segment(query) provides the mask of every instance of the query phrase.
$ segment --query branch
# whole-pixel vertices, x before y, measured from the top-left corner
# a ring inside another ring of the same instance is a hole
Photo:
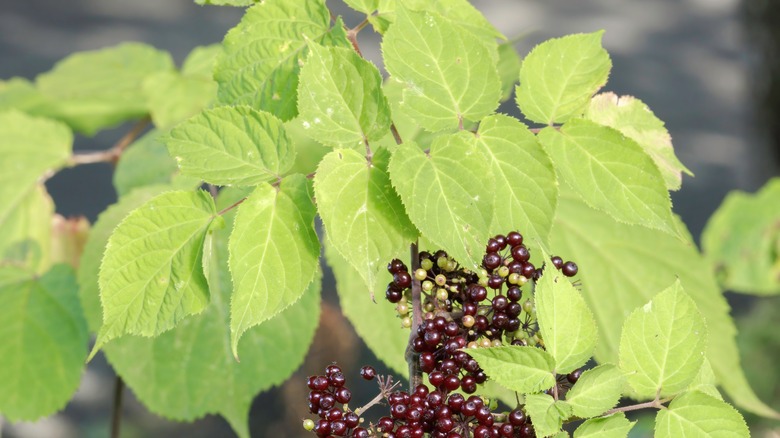
[[[619,412],[627,412],[647,408],[663,409],[667,407],[663,404],[672,400],[672,398],[660,399],[657,396],[654,400],[647,402],[615,408],[608,411],[601,416],[607,416]]]
[[[119,438],[120,434],[121,415],[122,397],[124,386],[122,378],[117,375],[115,380],[114,395],[111,424],[111,438]]]
[[[418,354],[414,352],[413,346],[413,342],[417,334],[417,329],[422,322],[421,286],[421,282],[412,275],[412,324],[408,343],[406,348],[405,357],[409,367],[409,378],[410,392],[413,392],[417,385],[422,384],[422,371],[419,366]],[[411,244],[410,248],[411,262],[411,272],[413,273],[420,268],[418,247],[417,242]]]
[[[104,162],[108,162],[116,165],[124,150],[144,131],[151,121],[150,117],[147,116],[140,120],[121,138],[109,149],[104,151],[81,153],[74,154],[69,160],[68,164],[71,166]]]

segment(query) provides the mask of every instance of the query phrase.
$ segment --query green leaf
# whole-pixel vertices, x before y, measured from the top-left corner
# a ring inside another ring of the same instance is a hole
[[[248,9],[239,24],[228,32],[223,41],[224,54],[217,63],[215,78],[219,85],[218,100],[226,104],[248,104],[257,109],[268,111],[285,121],[293,118],[298,114],[296,105],[299,71],[311,44],[318,44],[350,47],[344,31],[342,22],[338,19],[332,30],[329,26],[331,16],[323,0],[305,1],[267,0]]]
[[[4,111],[12,109],[19,110],[32,115],[46,115],[49,105],[45,98],[35,86],[29,80],[19,77],[13,77],[5,81],[0,80],[0,111]]]
[[[325,245],[325,259],[332,270],[336,281],[336,287],[342,312],[354,327],[356,332],[378,359],[397,374],[404,377],[408,376],[409,369],[405,357],[405,353],[409,338],[408,331],[401,328],[401,322],[392,306],[383,299],[374,302],[366,292],[367,285],[360,272],[350,265],[347,261],[334,247],[332,239],[329,235]],[[373,289],[382,289],[391,279],[387,272],[383,275],[379,275],[374,278]]]
[[[311,187],[302,175],[291,175],[282,180],[278,188],[265,184],[260,185],[238,208],[234,229],[229,242],[230,257],[229,261],[234,287],[231,303],[231,346],[234,356],[238,357],[238,341],[246,330],[271,318],[300,299],[317,272],[320,247],[313,225],[315,210],[311,196]]]
[[[229,6],[239,7],[243,7],[252,5],[261,1],[262,0],[195,0],[195,3],[201,5]]]
[[[227,261],[228,257],[227,244],[231,228],[227,227],[212,234],[208,275],[212,302],[202,314],[186,319],[174,329],[155,338],[125,337],[105,347],[106,355],[113,367],[145,406],[159,415],[181,421],[191,421],[209,413],[217,413],[225,417],[239,436],[249,437],[247,417],[251,403],[257,393],[282,383],[300,366],[309,348],[319,321],[320,287],[319,275],[310,285],[299,301],[262,325],[248,330],[244,335],[245,341],[240,348],[241,362],[236,362],[230,353],[229,314],[229,303],[232,287]],[[222,191],[217,203],[224,202]]]
[[[608,53],[601,46],[603,30],[588,34],[576,34],[549,40],[535,47],[524,59],[520,71],[520,84],[515,92],[518,106],[525,116],[532,121],[545,124],[561,123],[583,114],[592,96],[606,83],[612,65]]]
[[[552,396],[545,394],[527,394],[525,400],[525,408],[528,415],[531,418],[537,437],[546,437],[554,435],[560,431],[564,420],[568,419],[572,413],[571,407],[564,401],[555,401]]]
[[[679,281],[657,295],[649,302],[629,315],[624,324],[621,337],[619,355],[621,368],[626,375],[627,382],[634,390],[639,397],[652,399],[658,394],[661,398],[674,395],[684,390],[693,381],[702,365],[707,342],[707,329],[704,319],[691,298],[685,294]]]
[[[493,195],[493,180],[484,176],[488,174],[488,167],[480,151],[475,147],[472,134],[462,132],[458,134],[438,136],[427,154],[422,151],[413,143],[405,142],[394,152],[389,167],[390,177],[407,210],[409,216],[418,229],[433,243],[445,250],[461,264],[476,271],[489,236],[490,215]]]
[[[520,229],[526,238],[537,239],[546,245],[557,201],[558,187],[552,163],[532,133],[521,123],[514,118],[498,114],[484,118],[480,124],[476,139],[478,147],[490,160],[490,174],[496,183],[493,216],[490,229],[490,235],[505,233],[509,230]]]
[[[717,380],[713,370],[707,358],[705,358],[699,371],[696,376],[687,388],[686,391],[699,391],[718,399],[722,401],[722,396],[716,387],[717,383]]]
[[[389,153],[383,149],[378,150],[369,167],[364,156],[350,149],[332,151],[320,163],[313,181],[319,214],[334,248],[359,272],[373,297],[376,292],[375,286],[377,276],[385,270],[386,263],[399,255],[407,253],[409,245],[417,236],[417,232],[406,215],[401,201],[392,186],[387,171]]]
[[[307,175],[315,172],[317,167],[324,156],[333,150],[307,136],[299,118],[297,118],[284,123],[285,130],[290,138],[295,148],[295,161],[287,173],[301,173]]]
[[[142,188],[120,198],[119,202],[110,206],[100,214],[91,229],[80,259],[77,275],[79,286],[79,297],[90,332],[97,332],[101,326],[103,319],[98,282],[101,260],[110,236],[116,228],[128,214],[165,190],[170,190],[169,186],[158,185]]]
[[[702,245],[705,256],[719,275],[719,280],[724,287],[732,290],[760,295],[771,295],[780,294],[780,178],[774,178],[754,195],[737,191],[730,192],[716,211],[710,218],[702,234]]]
[[[619,368],[611,364],[604,364],[591,369],[584,371],[573,387],[566,395],[566,400],[571,406],[574,415],[581,418],[588,418],[600,415],[612,408],[618,403],[622,393],[625,378]]]
[[[198,46],[192,49],[183,62],[181,69],[181,73],[187,77],[195,77],[205,79],[213,80],[215,66],[217,61],[223,50],[221,44],[213,44],[205,46]]]
[[[490,48],[438,14],[431,12],[417,12],[400,9],[396,21],[384,37],[382,48],[387,69],[394,78],[406,83],[401,108],[421,126],[432,132],[463,127],[464,121],[476,121],[493,112],[499,103],[501,85],[496,68],[495,48]]]
[[[508,42],[498,45],[498,62],[497,66],[498,72],[501,82],[501,102],[507,101],[511,96],[517,83],[521,66],[521,59],[514,46],[515,42]]]
[[[127,120],[139,118],[148,113],[148,107],[142,91],[142,84],[147,77],[158,72],[173,71],[174,66],[169,54],[140,43],[124,43],[116,46],[94,51],[75,53],[57,63],[52,71],[39,75],[36,79],[36,84],[45,97],[54,105],[54,112],[74,129],[87,135],[91,135],[101,129],[112,126]]]
[[[368,18],[378,33],[384,33],[389,25],[396,20],[396,9],[399,4],[407,9],[417,11],[431,11],[439,14],[446,18],[457,28],[468,32],[485,43],[495,43],[496,38],[506,39],[487,19],[484,15],[467,0],[439,0],[432,2],[425,0],[379,0],[377,8],[377,14]]]
[[[303,125],[308,135],[328,146],[365,150],[368,142],[380,139],[387,133],[390,125],[390,110],[386,100],[382,93],[382,79],[376,66],[360,57],[353,49],[334,47],[328,48],[315,44],[310,46],[310,53],[300,73],[300,84],[298,92],[298,108]]]
[[[166,71],[153,74],[147,77],[142,84],[142,91],[147,101],[153,122],[157,128],[166,129],[196,114],[206,107],[215,98],[217,86],[215,82],[209,78],[189,77],[176,72],[170,72]]]
[[[609,127],[604,127],[583,119],[573,119],[564,125],[559,131],[549,127],[540,132],[539,139],[552,159],[560,178],[567,183],[592,207],[606,212],[619,221],[632,224],[638,224],[675,234],[670,198],[660,173],[653,161],[635,142]]]
[[[656,438],[677,438],[700,437],[728,438],[749,437],[750,433],[746,424],[739,412],[727,403],[700,392],[696,391],[686,393],[674,399],[667,409],[659,410],[656,417],[655,434]]]
[[[169,154],[165,144],[160,141],[161,137],[160,131],[152,130],[129,146],[123,154],[118,162],[113,175],[113,184],[119,196],[124,196],[137,188],[154,185],[172,184],[172,188],[191,189],[198,187],[201,183],[200,179],[179,174],[176,162]]]
[[[642,101],[631,96],[618,96],[610,91],[593,97],[585,114],[586,118],[600,124],[614,128],[637,143],[647,154],[651,156],[658,167],[669,190],[678,190],[681,185],[681,173],[684,172],[689,175],[694,176],[675,156],[670,135],[664,125]]]
[[[54,210],[54,204],[43,185],[39,184],[28,191],[26,196],[17,203],[0,221],[0,265],[7,264],[26,268],[31,271],[42,273],[49,268],[51,259],[52,235],[52,225]]]
[[[379,0],[345,0],[344,2],[350,7],[355,10],[359,12],[363,12],[364,14],[369,15],[377,10],[379,4]]]
[[[78,305],[77,286],[72,270],[67,265],[57,265],[41,277],[35,276],[19,268],[8,266],[0,267],[0,340],[0,386],[0,414],[12,421],[32,421],[52,414],[63,408],[77,390],[83,371],[88,339],[85,322]]]
[[[772,416],[776,413],[758,399],[745,379],[735,341],[736,330],[729,314],[729,307],[713,278],[708,267],[694,245],[657,230],[617,223],[605,214],[592,209],[570,194],[564,192],[560,198],[549,246],[565,259],[574,260],[578,264],[583,296],[594,314],[599,330],[599,342],[595,353],[596,361],[617,363],[618,359],[619,334],[626,315],[651,299],[656,292],[679,280],[706,319],[710,339],[708,343],[707,356],[720,383],[739,406],[762,415]]]
[[[596,346],[598,331],[592,314],[581,295],[568,279],[558,272],[547,269],[537,284],[534,295],[539,329],[543,338],[546,351],[550,353],[556,361],[555,372],[559,374],[566,374],[584,365],[591,357]]]
[[[215,206],[210,195],[204,191],[191,192],[173,191],[159,195],[132,212],[117,226],[107,243],[98,278],[104,320],[90,358],[110,340],[128,334],[155,336],[170,329],[187,316],[199,313],[208,305],[209,293],[201,262],[206,235],[216,216]]]
[[[501,347],[479,348],[471,348],[463,350],[475,359],[488,376],[502,386],[520,393],[531,393],[545,390],[551,388],[555,383],[555,378],[553,372],[555,363],[553,357],[545,351],[536,347],[524,346],[503,346]]]
[[[401,104],[405,87],[404,83],[390,76],[384,83],[383,92],[387,99],[390,106],[394,125],[403,142],[414,142],[424,149],[428,148],[437,134],[426,131],[418,125],[416,119],[408,115],[401,110]],[[390,131],[379,143],[392,151],[398,146],[392,133]]]
[[[171,155],[175,157],[183,174],[198,177],[209,183],[219,185],[254,185],[275,179],[291,167],[294,160],[295,153],[291,142],[284,129],[282,122],[271,114],[255,110],[246,106],[224,106],[207,110],[175,127],[164,140]]]
[[[587,420],[576,429],[573,436],[575,438],[626,438],[637,421],[630,422],[621,411],[606,417],[594,418]]]
[[[45,216],[37,217],[32,221],[26,216],[33,211],[45,215],[46,207],[41,193],[35,193],[43,176],[65,165],[71,152],[73,137],[69,129],[61,123],[48,119],[32,117],[15,110],[0,112],[0,154],[3,158],[0,162],[0,202],[0,226],[4,235],[0,240],[0,255],[4,259],[9,257],[18,261],[20,257],[26,263],[44,262],[50,248],[41,246],[46,244],[42,226],[49,226],[38,223]],[[30,245],[39,245],[37,260],[29,258],[34,250]],[[34,234],[43,239],[36,243]]]

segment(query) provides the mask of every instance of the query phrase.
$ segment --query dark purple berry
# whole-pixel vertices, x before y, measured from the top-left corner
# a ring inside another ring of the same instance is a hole
[[[495,239],[489,239],[486,248],[486,252],[489,253],[496,253],[501,250],[501,244]]]
[[[398,287],[402,289],[406,289],[411,286],[412,278],[408,272],[404,271],[400,271],[393,274],[393,281],[396,285]]]
[[[524,424],[526,419],[525,413],[520,409],[514,409],[509,413],[508,418],[509,422],[514,426],[520,426]]]
[[[559,270],[561,269],[564,263],[561,257],[557,256],[552,256],[551,259],[551,261],[554,267]]]
[[[401,260],[397,259],[394,259],[388,264],[387,269],[389,273],[394,274],[403,270],[404,271],[407,269],[405,265]]]
[[[499,267],[501,263],[501,257],[498,253],[494,252],[488,252],[483,258],[483,265],[486,269],[490,271]]]
[[[571,261],[568,261],[563,264],[561,271],[564,275],[568,277],[572,277],[576,275],[578,272],[578,267],[575,263]]]
[[[376,376],[376,371],[373,367],[369,366],[363,366],[360,371],[360,374],[363,379],[368,380],[373,380]]]
[[[569,383],[574,384],[578,381],[583,371],[581,368],[573,371],[566,376],[566,377],[569,382]]]
[[[512,258],[516,261],[521,262],[527,262],[530,258],[530,253],[526,247],[521,245],[522,246],[514,246],[511,251]]]

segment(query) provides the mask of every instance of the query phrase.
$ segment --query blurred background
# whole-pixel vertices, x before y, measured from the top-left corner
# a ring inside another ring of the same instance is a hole
[[[612,57],[613,67],[606,90],[639,97],[668,125],[678,157],[697,177],[685,177],[681,191],[671,193],[675,208],[696,238],[727,192],[736,189],[754,192],[780,170],[780,2],[769,0],[665,0],[643,1],[598,0],[561,1],[485,0],[472,2],[508,38],[525,35],[515,46],[522,56],[540,41],[567,34],[605,29],[604,45]],[[240,19],[243,9],[196,6],[192,0],[66,0],[1,0],[0,5],[0,80],[18,76],[30,79],[51,68],[56,61],[75,51],[96,49],[128,41],[141,41],[170,52],[179,64],[192,47],[218,42]],[[250,419],[252,437],[305,437],[299,421],[306,415],[305,376],[318,373],[336,357],[347,375],[355,375],[362,364],[375,364],[380,372],[385,370],[364,346],[349,323],[340,314],[332,276],[327,272],[323,289],[324,302],[320,328],[304,365],[287,384],[256,397]],[[101,356],[90,364],[78,393],[63,412],[36,423],[4,424],[0,430],[3,437],[58,438],[108,436],[115,377]],[[728,293],[741,332],[739,340],[746,372],[760,398],[776,408],[780,405],[780,331],[775,326],[780,317],[780,300],[768,298],[759,301]],[[60,172],[47,183],[59,213],[69,217],[83,215],[91,221],[117,198],[111,184],[111,165],[98,164]],[[234,437],[226,422],[213,415],[193,423],[174,423],[151,414],[134,399],[131,391],[124,391],[122,437]],[[76,136],[76,149],[87,150],[108,149],[130,126],[121,126],[89,138]],[[379,63],[378,36],[368,27],[358,36],[363,54]],[[780,425],[748,416],[754,436],[780,436]],[[333,12],[351,27],[363,20],[339,1],[327,0]],[[354,386],[358,400],[368,399],[374,386]],[[651,433],[651,429],[636,427],[635,436]],[[512,103],[500,110],[518,112]]]

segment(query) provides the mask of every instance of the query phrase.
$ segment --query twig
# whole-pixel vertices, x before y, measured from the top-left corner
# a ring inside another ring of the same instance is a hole
[[[646,402],[612,409],[603,414],[602,416],[607,416],[619,412],[627,412],[647,408],[665,409],[664,403],[666,403],[672,400],[672,398],[662,399],[657,398],[653,400],[648,402]]]
[[[111,438],[119,438],[120,434],[121,413],[122,399],[124,384],[122,378],[117,375],[115,380],[114,395],[112,416],[111,425]]]
[[[396,388],[401,382],[392,383],[392,376],[388,376],[384,380],[381,376],[377,378],[380,389],[380,393],[376,396],[370,401],[366,404],[354,410],[355,414],[360,415],[373,406],[381,402],[382,400],[387,398],[392,390]]]
[[[412,321],[410,334],[408,343],[406,348],[405,357],[409,367],[409,378],[410,392],[413,392],[417,385],[422,384],[422,371],[419,365],[418,354],[414,352],[413,342],[417,335],[417,329],[422,322],[421,286],[421,282],[412,275]],[[410,245],[411,265],[411,272],[413,273],[420,268],[418,245],[416,241]]]
[[[68,164],[71,166],[104,162],[108,162],[116,165],[124,150],[144,131],[152,120],[147,116],[140,120],[122,137],[108,150],[94,152],[80,153],[74,154],[70,159]]]

